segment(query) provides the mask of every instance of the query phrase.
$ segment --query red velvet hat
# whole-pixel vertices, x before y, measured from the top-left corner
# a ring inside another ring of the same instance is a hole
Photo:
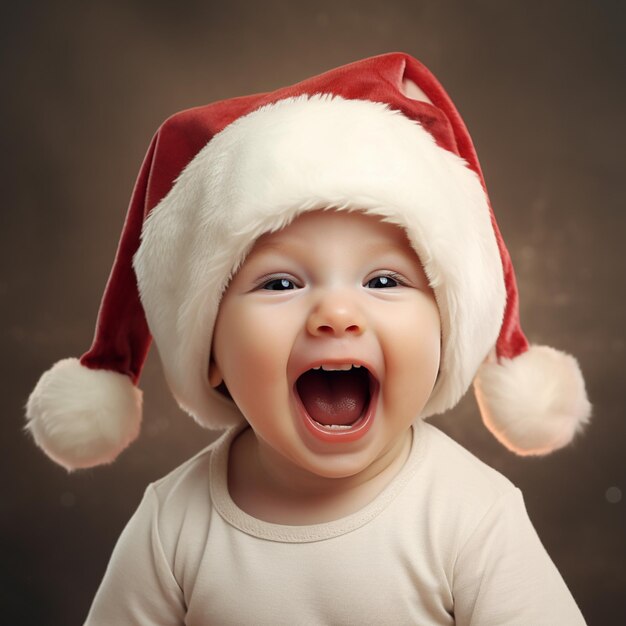
[[[208,368],[212,334],[222,292],[260,234],[282,228],[303,212],[316,209],[358,210],[377,215],[404,228],[425,269],[438,303],[442,327],[442,358],[439,378],[421,417],[442,412],[455,405],[473,381],[485,424],[504,445],[520,454],[543,454],[566,445],[589,419],[591,409],[576,359],[552,348],[529,345],[520,327],[517,290],[512,264],[492,212],[477,157],[465,125],[443,88],[425,67],[406,54],[394,53],[358,61],[274,92],[231,99],[178,113],[164,122],[153,139],[137,179],[113,268],[103,297],[93,345],[80,359],[63,359],[43,375],[27,402],[28,427],[38,445],[54,460],[70,470],[110,462],[138,435],[141,418],[141,393],[136,386],[152,337],[159,351],[168,383],[180,406],[207,428],[224,428],[243,419],[236,406],[208,384]]]

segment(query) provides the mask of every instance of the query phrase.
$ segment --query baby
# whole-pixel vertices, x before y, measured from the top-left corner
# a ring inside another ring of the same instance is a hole
[[[423,419],[454,406],[473,381],[485,423],[502,443],[519,454],[542,454],[566,445],[588,420],[591,411],[575,359],[548,347],[529,346],[520,328],[514,272],[487,199],[482,176],[467,130],[444,90],[426,68],[406,54],[389,54],[351,64],[276,92],[228,100],[174,115],[159,128],[140,172],[90,351],[81,358],[61,361],[43,376],[28,401],[28,428],[47,455],[71,470],[111,462],[138,434],[142,396],[135,386],[152,336],[156,341],[169,385],[180,405],[205,427],[228,429],[215,443],[147,489],[142,503],[119,539],[86,624],[480,624],[584,624],[583,617],[531,525],[519,490]]]

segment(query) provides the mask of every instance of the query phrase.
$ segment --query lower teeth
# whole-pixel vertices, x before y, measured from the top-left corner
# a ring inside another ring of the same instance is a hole
[[[353,426],[351,425],[327,424],[321,424],[321,423],[314,420],[315,422],[319,424],[325,428],[336,430],[342,430],[349,429]]]

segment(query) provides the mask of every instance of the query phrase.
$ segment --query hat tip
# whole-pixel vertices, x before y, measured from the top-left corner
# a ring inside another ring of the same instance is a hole
[[[77,358],[68,358],[60,361],[42,375],[27,402],[26,411],[27,424],[25,428],[31,433],[37,445],[54,461],[69,471],[110,463],[137,437],[140,428],[142,407],[142,393],[126,375],[113,371],[91,369],[83,366]]]
[[[532,345],[526,352],[511,359],[502,358],[497,362],[485,362],[480,368],[474,382],[475,393],[484,423],[496,438],[506,447],[517,454],[525,456],[547,454],[568,445],[578,433],[582,431],[591,417],[591,405],[587,397],[584,380],[578,363],[573,356],[550,347]]]

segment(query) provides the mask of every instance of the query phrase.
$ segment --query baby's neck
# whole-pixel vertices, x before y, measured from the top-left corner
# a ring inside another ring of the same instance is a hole
[[[316,475],[296,467],[286,459],[282,460],[274,455],[264,455],[264,442],[259,441],[251,428],[246,428],[235,440],[230,448],[228,474],[228,488],[232,499],[238,507],[253,517],[272,523],[291,525],[308,525],[334,521],[358,511],[375,499],[401,470],[410,452],[412,434],[409,429],[399,441],[374,463],[357,475],[343,478],[328,478]]]

